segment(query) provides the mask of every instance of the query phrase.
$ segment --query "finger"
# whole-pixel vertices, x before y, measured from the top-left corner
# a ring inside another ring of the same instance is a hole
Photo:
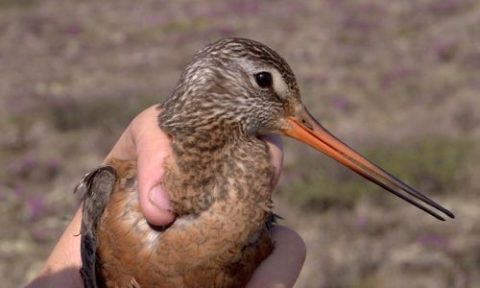
[[[138,194],[140,207],[146,219],[151,224],[157,226],[162,226],[167,225],[174,220],[174,216],[171,211],[170,204],[167,193],[161,188],[160,184],[164,171],[164,164],[165,158],[171,155],[171,150],[168,137],[160,129],[157,123],[157,117],[159,112],[156,107],[152,106],[141,113],[134,119],[115,145],[108,157],[112,157],[120,159],[137,159]]]
[[[247,286],[248,288],[265,287],[293,287],[295,282],[297,279],[305,260],[306,254],[306,248],[303,239],[294,231],[288,228],[281,226],[276,226],[272,231],[272,237],[275,243],[275,248],[272,254],[262,262],[253,275]]]
[[[281,174],[282,169],[283,165],[283,142],[281,137],[277,135],[270,135],[266,136],[261,137],[267,144],[268,145],[271,158],[271,162],[274,168],[274,185],[276,185]]]
[[[157,120],[159,112],[157,108],[152,106],[140,114],[132,124],[132,133],[135,144],[137,155],[137,160],[139,201],[142,212],[149,223],[158,226],[166,225],[172,222],[174,218],[167,193],[160,185],[164,172],[164,166],[165,160],[171,153],[170,142],[166,134],[161,131],[158,125]]]
[[[72,220],[68,225],[53,249],[40,273],[37,278],[32,281],[26,288],[43,287],[83,287],[81,278],[78,272],[82,264],[80,249],[80,245],[81,237],[77,237],[80,232],[82,210],[80,207],[75,214]]]

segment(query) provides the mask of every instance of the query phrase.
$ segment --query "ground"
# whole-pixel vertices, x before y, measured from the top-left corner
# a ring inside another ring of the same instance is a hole
[[[440,222],[369,183],[309,148],[287,140],[285,150],[285,168],[276,196],[277,212],[286,219],[282,223],[297,230],[305,240],[308,248],[306,263],[296,287],[480,287],[480,208],[480,180],[476,173],[480,167],[480,45],[480,4],[474,0],[362,1],[194,1],[109,1],[0,0],[0,161],[4,168],[0,172],[0,276],[5,287],[21,286],[35,276],[78,204],[73,188],[84,173],[99,164],[133,116],[149,105],[158,103],[172,91],[182,69],[195,51],[211,41],[226,36],[249,37],[268,44],[286,58],[296,74],[305,102],[315,116],[330,130],[350,145],[455,212],[456,220]]]

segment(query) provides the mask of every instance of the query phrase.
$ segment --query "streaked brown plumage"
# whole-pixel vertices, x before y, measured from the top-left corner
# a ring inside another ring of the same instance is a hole
[[[329,155],[358,173],[434,216],[443,219],[440,215],[424,206],[419,200],[453,218],[453,214],[366,160],[332,136],[313,119],[301,103],[299,90],[293,73],[287,63],[275,52],[261,43],[246,39],[230,38],[212,43],[197,53],[183,73],[175,90],[159,107],[159,127],[170,136],[173,154],[167,161],[163,184],[170,197],[177,218],[173,224],[162,229],[151,227],[142,216],[136,194],[136,162],[112,159],[86,176],[83,182],[86,188],[82,225],[82,276],[87,287],[121,287],[244,287],[255,269],[274,249],[269,230],[273,220],[271,193],[273,189],[273,169],[266,144],[257,136],[276,133],[296,138]]]

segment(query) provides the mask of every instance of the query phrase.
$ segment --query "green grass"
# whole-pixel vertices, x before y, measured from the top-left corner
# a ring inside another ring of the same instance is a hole
[[[140,97],[132,99],[112,99],[108,97],[82,100],[81,102],[73,100],[59,101],[53,101],[48,105],[47,112],[49,118],[54,127],[61,131],[65,131],[90,127],[94,127],[107,130],[120,126],[124,127],[139,113],[144,109],[149,106],[160,102],[158,97],[150,96],[152,97]]]
[[[0,9],[5,8],[16,7],[27,8],[31,6],[36,2],[32,0],[0,0]]]
[[[430,139],[430,138],[411,145],[393,146],[378,146],[365,152],[365,156],[405,182],[430,195],[449,193],[455,193],[456,189],[461,187],[461,182],[464,177],[466,163],[473,152],[474,147],[469,140]],[[299,170],[298,175],[292,180],[284,184],[281,191],[291,200],[306,208],[310,208],[319,211],[332,208],[351,208],[359,201],[365,198],[371,200],[376,199],[384,201],[386,193],[379,193],[382,189],[370,183],[365,179],[342,167],[333,161],[328,163],[330,165],[318,164],[323,159],[307,157],[301,160],[302,165],[296,165],[295,170]]]
[[[474,146],[469,140],[463,139],[456,140],[434,139],[428,138],[414,145],[402,147],[380,147],[374,150],[370,151],[367,155],[381,166],[388,167],[390,172],[406,182],[432,194],[439,194],[448,193],[457,188],[462,178],[467,161],[473,152]]]

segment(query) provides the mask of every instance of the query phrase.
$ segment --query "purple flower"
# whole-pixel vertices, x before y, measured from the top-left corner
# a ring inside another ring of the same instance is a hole
[[[443,248],[447,246],[448,245],[447,240],[443,237],[438,235],[430,234],[424,234],[417,237],[417,243],[418,241],[421,245],[426,246],[437,248]]]
[[[340,96],[334,96],[332,99],[332,105],[337,109],[343,111],[347,111],[351,106],[349,101],[346,97]]]
[[[395,67],[391,70],[384,74],[383,78],[381,83],[382,87],[386,88],[390,86],[394,83],[398,81],[400,81],[415,74],[415,70],[411,67],[409,67],[404,65],[400,65]]]
[[[236,29],[232,27],[226,26],[222,27],[221,27],[217,30],[221,37],[227,37],[232,36],[236,34]]]
[[[434,41],[432,48],[433,52],[437,58],[439,58],[443,60],[448,60],[454,57],[455,51],[455,42],[453,39],[449,38],[441,38]]]
[[[366,217],[358,216],[360,217],[356,218],[354,223],[355,227],[360,228],[360,229],[363,228],[368,225],[368,219]]]
[[[433,13],[439,15],[450,15],[454,12],[458,10],[462,5],[461,1],[455,0],[444,0],[440,1],[433,1],[433,2],[429,8],[431,8],[429,10]]]
[[[36,242],[41,242],[45,241],[48,237],[49,233],[42,227],[34,226],[32,230],[31,229],[31,234],[33,238]]]
[[[18,198],[22,198],[24,194],[24,190],[21,186],[17,184],[17,186],[16,184],[13,190],[13,194]]]
[[[254,14],[258,12],[259,8],[257,1],[231,1],[233,2],[229,2],[229,9],[228,9],[231,14],[244,15]]]
[[[42,195],[35,195],[28,197],[26,201],[26,208],[27,214],[30,219],[35,219],[39,217],[43,213],[44,209],[44,199]]]
[[[22,160],[21,164],[25,169],[29,169],[33,168],[36,164],[37,162],[31,154],[27,154]]]
[[[480,69],[480,52],[474,52],[470,54],[465,56],[462,62],[464,62],[467,66],[472,68],[475,69]]]
[[[7,100],[8,106],[14,114],[21,114],[27,112],[31,107],[31,105],[25,100],[28,98],[22,97],[24,95],[15,95],[14,98],[12,94],[12,97],[8,97]]]
[[[9,163],[8,168],[8,169],[11,174],[20,175],[26,175],[35,168],[37,164],[37,160],[31,155],[33,154],[27,154],[21,158],[13,161]]]
[[[80,33],[81,35],[82,30],[79,26],[73,25],[70,26],[66,28],[65,33],[73,37],[78,36]]]

